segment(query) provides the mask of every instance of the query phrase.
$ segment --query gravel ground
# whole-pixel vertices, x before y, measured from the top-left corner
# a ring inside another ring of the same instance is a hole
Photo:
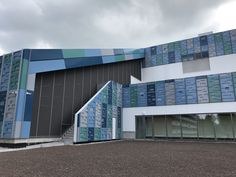
[[[210,143],[188,142],[168,142],[146,141],[117,141],[114,142],[56,147],[43,148],[21,151],[0,153],[0,177],[40,176],[44,177],[48,176],[53,177],[68,177],[83,176],[90,177],[95,176],[99,177],[104,176],[110,176],[145,177],[149,176],[162,177],[221,177],[225,176],[230,177],[236,176],[236,143]]]

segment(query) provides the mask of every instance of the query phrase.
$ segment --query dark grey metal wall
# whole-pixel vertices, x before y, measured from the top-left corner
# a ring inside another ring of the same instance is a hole
[[[132,61],[128,61],[109,64],[104,65],[100,65],[82,68],[64,70],[60,71],[50,72],[44,73],[40,73],[36,75],[36,79],[34,96],[33,107],[33,112],[31,126],[30,137],[57,137],[61,136],[63,132],[73,124],[74,115],[97,91],[97,87],[100,86],[110,80],[113,80],[120,83],[125,84],[130,83],[130,74],[137,78],[141,79],[141,60],[134,60]]]

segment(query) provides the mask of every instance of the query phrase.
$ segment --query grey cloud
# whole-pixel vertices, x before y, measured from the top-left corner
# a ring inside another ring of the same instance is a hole
[[[12,0],[1,0],[0,5],[0,48],[6,52],[8,52],[23,48],[47,47],[58,48],[102,48],[125,47],[144,47],[170,40],[175,40],[179,37],[187,37],[199,33],[203,29],[211,29],[211,27],[203,26],[206,20],[209,20],[211,11],[226,2],[225,0],[158,0],[99,0],[29,0],[22,1]]]

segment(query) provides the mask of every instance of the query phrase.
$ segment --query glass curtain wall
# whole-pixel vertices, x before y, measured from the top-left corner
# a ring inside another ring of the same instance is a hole
[[[233,132],[235,140],[236,138],[236,113],[232,113],[231,116],[232,120],[232,124],[234,132],[233,130]]]
[[[167,132],[167,137],[174,138],[180,138],[181,136],[181,125],[180,116],[178,115],[168,115],[166,116]]]
[[[213,120],[214,120],[215,127],[216,133],[216,138],[228,139],[230,139],[228,138],[233,139],[234,137],[233,125],[231,121],[231,115],[229,114],[214,114]]]
[[[164,138],[162,137],[166,138],[167,136],[166,121],[166,120],[165,116],[153,116],[153,120],[154,136],[156,138]]]
[[[152,133],[153,129],[153,126],[152,117],[148,117],[144,118],[146,119],[146,138],[152,138],[153,136],[153,131]]]
[[[236,113],[217,113],[213,114],[200,114],[178,115],[160,115],[140,117],[136,120],[136,133],[140,138],[180,138],[203,139],[236,139]],[[138,131],[142,131],[143,133],[137,132]]]
[[[210,114],[199,114],[197,115],[198,119],[198,132],[199,138],[207,138],[212,139],[210,138],[215,138],[215,134],[214,123],[212,117],[212,115]]]
[[[198,125],[197,116],[195,115],[181,115],[181,119],[182,131],[182,136],[185,138],[198,138]]]

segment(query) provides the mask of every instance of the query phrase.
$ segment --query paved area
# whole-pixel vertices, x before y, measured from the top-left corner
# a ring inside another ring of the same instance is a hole
[[[231,177],[236,176],[236,143],[209,143],[187,142],[168,142],[146,141],[118,141],[114,142],[92,144],[88,144],[69,146],[63,146],[31,149],[22,151],[8,152],[4,152],[0,153],[0,176],[8,177],[33,176],[37,177],[40,176],[44,177],[48,176],[52,177],[56,176],[65,177],[85,176],[90,177],[111,176],[144,177],[148,176],[163,177],[197,177],[201,176],[212,177]]]

